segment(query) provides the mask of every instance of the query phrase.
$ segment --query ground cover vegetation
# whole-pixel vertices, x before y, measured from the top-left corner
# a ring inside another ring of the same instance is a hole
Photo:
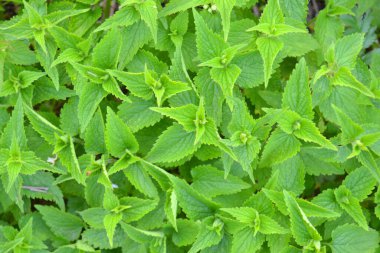
[[[94,0],[60,1],[1,1],[0,18],[0,252],[34,253],[124,252],[197,253],[310,252],[357,253],[378,252],[380,221],[380,97],[379,2],[375,0],[268,0],[175,0],[161,2],[157,0]]]

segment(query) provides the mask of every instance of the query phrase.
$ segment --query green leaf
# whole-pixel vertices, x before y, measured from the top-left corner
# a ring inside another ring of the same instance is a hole
[[[109,77],[106,71],[100,68],[95,67],[87,65],[85,65],[73,62],[70,62],[70,63],[79,74],[83,77],[94,83],[98,84],[102,84],[105,81],[109,79]]]
[[[76,9],[72,10],[61,10],[55,11],[50,13],[45,16],[46,20],[47,20],[55,25],[61,22],[66,19],[89,11],[89,9]]]
[[[148,199],[143,199],[135,197],[124,197],[119,200],[121,201],[120,202],[121,206],[127,207],[129,207],[122,211],[123,215],[123,221],[128,223],[131,222],[139,220],[146,215],[151,212],[156,208],[158,203],[158,199],[154,200]]]
[[[229,214],[234,217],[234,218],[240,222],[250,226],[257,232],[257,231],[260,227],[260,220],[259,213],[254,208],[248,207],[240,207],[238,208],[222,208],[221,210]]]
[[[301,144],[297,139],[297,138],[284,132],[277,128],[271,135],[268,140],[261,157],[260,165],[264,167],[279,163],[295,155],[299,152]],[[283,147],[280,149],[277,147]]]
[[[227,42],[231,45],[235,45],[242,44],[252,45],[254,42],[257,36],[252,36],[252,34],[246,32],[247,29],[255,25],[255,21],[251,19],[246,18],[244,19],[236,20],[232,20],[228,38]]]
[[[225,97],[230,98],[228,97],[232,97],[234,85],[239,76],[241,72],[240,68],[236,65],[235,64],[231,64],[224,68],[212,68],[210,71],[211,78],[221,86],[223,92]]]
[[[109,93],[113,94],[113,95],[119,99],[126,101],[130,100],[128,98],[128,97],[124,94],[116,80],[116,79],[111,76],[106,75],[104,76],[106,79],[103,84],[103,89]]]
[[[173,162],[178,161],[183,158],[195,152],[200,146],[200,144],[194,145],[195,139],[195,132],[186,132],[180,124],[174,124],[166,129],[159,137],[151,150],[147,155],[146,159],[154,163]]]
[[[126,223],[121,223],[123,229],[131,239],[141,244],[150,242],[155,239],[158,238],[163,238],[164,236],[164,234],[162,232],[150,231],[145,230],[134,227]]]
[[[120,213],[109,213],[111,214],[106,214],[103,219],[104,226],[106,230],[108,239],[109,239],[109,243],[113,248],[113,240],[115,231],[117,224],[121,221],[122,217],[122,214]]]
[[[103,118],[102,113],[100,109],[98,109],[94,116],[91,120],[86,128],[85,133],[84,139],[85,143],[85,148],[86,152],[98,154],[103,153],[106,151],[105,139],[105,127]]]
[[[355,33],[343,37],[343,38],[337,41],[335,47],[335,57],[338,67],[346,67],[350,69],[354,68],[356,61],[357,58],[362,48],[363,44],[364,38],[363,34]]]
[[[323,207],[323,206],[307,201],[306,200],[297,198],[296,201],[299,206],[305,214],[306,216],[310,217],[320,217],[333,218],[339,216],[340,216],[340,214]],[[287,209],[286,203],[284,198],[284,194],[282,192],[271,190],[264,188],[263,191],[266,196],[267,197],[274,203],[275,203],[281,213],[282,213],[288,216],[289,212]]]
[[[218,206],[213,202],[202,195],[190,186],[183,180],[175,177],[171,177],[170,179],[173,185],[174,190],[176,194],[179,204],[186,214],[190,219],[197,220],[205,218],[214,214]]]
[[[6,192],[9,193],[11,189],[14,185],[18,176],[19,176],[21,169],[22,164],[19,162],[8,162],[8,180],[6,188]]]
[[[82,235],[83,241],[96,248],[109,249],[112,247],[109,244],[109,243],[105,229],[86,229],[83,233]],[[125,235],[122,230],[117,227],[116,230],[114,238],[113,245],[115,247],[121,247],[122,241],[125,240]]]
[[[155,106],[156,104],[154,100],[145,100],[135,97],[130,97],[131,102],[124,102],[118,107],[119,111],[118,110],[118,115],[128,126],[132,132],[136,132],[144,128],[149,127],[155,124],[161,120],[162,116],[158,113],[149,109]]]
[[[203,0],[174,0],[167,3],[163,9],[159,12],[158,16],[159,18],[173,14],[177,12],[182,12],[188,9],[201,5],[206,2]]]
[[[280,6],[281,6],[285,16],[291,18],[295,19],[302,22],[306,22],[307,13],[308,9],[308,1],[302,0],[288,1],[284,0],[280,0]]]
[[[162,105],[164,101],[177,94],[185,91],[190,90],[188,84],[180,81],[174,81],[164,74],[165,75],[162,75],[158,81],[158,87],[153,87],[153,91],[155,95],[157,101],[157,105],[160,106]]]
[[[69,241],[73,241],[79,238],[81,232],[83,227],[83,224],[80,218],[72,214],[64,212],[60,210],[53,207],[47,206],[37,205],[36,207],[41,214],[43,219],[49,227],[53,233]]]
[[[37,157],[36,156],[33,151],[23,151],[25,152],[21,152],[21,163],[22,161],[21,173],[24,174],[31,175],[38,171],[43,169],[49,171],[56,173],[61,173],[61,171],[55,168],[49,164]]]
[[[297,155],[288,159],[281,163],[272,166],[273,171],[272,176],[270,182],[275,185],[274,188],[280,190],[284,189],[296,193],[302,193],[305,189],[305,166],[302,161],[298,155]]]
[[[15,87],[15,84],[10,80],[5,80],[7,81],[3,82],[1,87],[0,88],[0,96],[3,97],[4,97],[17,93],[17,91]]]
[[[152,110],[175,120],[181,125],[183,126],[183,129],[189,132],[195,131],[196,127],[195,123],[195,119],[197,111],[197,106],[196,106],[192,104],[188,104],[183,106],[171,108],[159,108],[155,107],[149,108]]]
[[[224,36],[224,40],[227,41],[230,28],[230,19],[232,10],[236,2],[236,0],[216,0],[215,3],[217,7],[220,12],[222,20],[223,30]]]
[[[223,92],[220,86],[215,82],[214,82],[210,76],[209,70],[203,67],[198,73],[198,74],[195,78],[195,84],[200,93],[205,95],[204,96],[205,109],[208,115],[212,117],[219,126],[221,120],[222,114],[222,105],[224,100],[223,96]]]
[[[255,87],[264,82],[264,69],[262,57],[258,51],[255,51],[241,55],[237,55],[234,59],[234,63],[242,70],[236,82],[240,87],[246,88],[250,88]]]
[[[334,76],[332,82],[335,85],[339,86],[348,87],[356,90],[367,96],[371,97],[375,97],[372,91],[366,86],[356,79],[352,74],[350,70],[346,67],[341,67],[338,71]]]
[[[37,60],[34,52],[29,48],[29,44],[24,41],[18,40],[13,40],[10,44],[6,49],[7,54],[6,52],[5,58],[7,62],[14,64],[27,65],[32,64],[37,62]]]
[[[111,28],[116,24],[121,27],[126,27],[131,25],[136,22],[139,18],[139,14],[136,9],[132,6],[125,6],[120,9],[113,15],[104,21],[100,26],[96,28],[94,32],[102,31],[103,30],[107,30]]]
[[[313,142],[318,144],[329,149],[336,150],[336,147],[329,142],[324,136],[320,134],[319,130],[314,124],[311,120],[303,118],[298,114],[291,111],[287,111],[283,110],[279,116],[278,114],[278,122],[281,129],[288,134],[294,134],[296,137],[308,142]]]
[[[360,201],[364,200],[368,196],[370,195],[374,188],[376,184],[376,180],[375,179],[372,175],[370,171],[370,170],[365,167],[360,167],[349,173],[349,174],[344,180],[342,184],[343,185],[349,189],[354,197]]]
[[[194,8],[193,13],[195,23],[196,31],[196,39],[198,54],[199,59],[203,62],[212,59],[212,58],[221,56],[223,50],[227,48],[226,44],[221,37],[216,34],[212,32],[203,19]]]
[[[65,209],[65,205],[62,192],[60,188],[56,185],[54,183],[55,178],[52,175],[52,173],[48,172],[39,171],[34,174],[23,177],[23,183],[24,185],[22,193],[25,197],[41,199],[48,201],[52,201],[57,204],[60,209],[63,210]],[[48,168],[50,166],[43,161],[39,161],[35,163],[38,170],[45,167]],[[48,191],[32,191],[35,189],[44,189],[45,186]],[[34,157],[35,160],[39,160],[38,159]]]
[[[118,28],[113,28],[107,32],[107,33],[93,49],[93,62],[96,67],[103,69],[110,69],[115,68],[118,62],[120,54],[122,40],[121,42],[121,36],[120,32]]]
[[[287,34],[281,35],[280,39],[284,43],[284,47],[282,51],[283,54],[289,56],[295,57],[304,55],[319,48],[320,46],[316,39],[310,34],[308,33],[289,33]],[[298,1],[302,1],[304,0],[300,0]]]
[[[358,159],[360,162],[362,164],[369,170],[372,175],[377,181],[378,182],[380,182],[380,169],[371,152],[369,151],[363,151],[359,153],[358,158]]]
[[[260,249],[265,240],[265,236],[261,234],[260,233],[255,235],[253,229],[249,227],[246,227],[234,234],[232,244],[232,251],[233,253],[244,252],[250,252],[254,253]]]
[[[239,192],[252,186],[245,182],[241,179],[232,175],[228,175],[225,179],[223,171],[219,170],[214,167],[206,165],[202,166],[198,166],[192,169],[191,172],[193,179],[192,187],[199,192],[201,192],[206,196],[210,197],[214,197],[220,195],[225,195],[234,194]]]
[[[105,209],[96,207],[97,208],[89,208],[84,210],[80,212],[80,215],[84,221],[88,224],[93,228],[100,228],[98,229],[104,228],[104,223],[103,219],[109,212],[106,210]]]
[[[246,131],[250,133],[254,127],[255,126],[255,122],[251,115],[247,106],[244,102],[237,99],[235,99],[234,102],[233,112],[232,117],[230,123],[229,121],[228,130],[232,133],[239,132],[244,132]]]
[[[318,16],[317,17],[315,25],[315,34],[317,39],[321,44],[321,48],[326,52],[327,50],[331,45],[332,44],[336,42],[336,40],[342,36],[344,30],[344,26],[342,21],[341,21],[339,17],[329,15],[329,10],[325,9],[321,11],[320,11]]]
[[[168,220],[176,231],[178,231],[177,224],[177,209],[178,203],[176,194],[173,190],[169,190],[166,194],[165,206],[164,207],[166,216]]]
[[[103,207],[108,211],[113,211],[120,207],[120,201],[118,197],[116,195],[113,190],[113,188],[105,188],[103,202]]]
[[[283,13],[282,12],[279,4],[279,0],[269,0],[266,6],[265,7],[263,12],[260,18],[260,23],[267,23],[272,25],[275,24],[283,23],[284,21]]]
[[[6,242],[4,243],[0,246],[0,250],[5,253],[12,252],[12,250],[13,250],[19,245],[23,242],[24,238],[22,237],[18,238],[17,238],[11,241]]]
[[[158,192],[155,185],[149,175],[145,170],[141,163],[137,162],[130,165],[127,170],[124,171],[124,173],[133,186],[142,193],[149,197],[154,198],[158,197]]]
[[[148,0],[138,4],[134,6],[138,11],[140,14],[142,20],[146,23],[150,30],[155,43],[157,42],[157,17],[158,13],[157,9],[156,2],[152,0]]]
[[[134,157],[136,156],[131,156],[131,154],[129,153],[125,153],[121,158],[116,161],[109,170],[107,175],[111,175],[116,173],[122,170],[128,169],[130,165],[131,165],[138,161],[138,158]]]
[[[37,54],[36,56],[45,70],[47,74],[51,79],[57,91],[59,88],[59,76],[58,69],[54,66],[52,66],[54,59],[56,54],[57,48],[54,42],[50,38],[46,38],[45,44],[46,43],[45,49],[46,47],[46,51],[42,48],[38,46],[37,47]]]
[[[61,111],[60,118],[60,128],[65,132],[71,135],[72,136],[79,134],[80,130],[79,121],[77,116],[78,106],[78,101],[77,97],[69,99],[69,100],[62,109]]]
[[[310,89],[308,84],[309,78],[308,71],[305,60],[303,57],[296,66],[291,75],[288,81],[282,97],[282,108],[291,110],[297,113],[303,117],[312,120],[314,115],[312,108],[312,102]]]
[[[192,244],[195,240],[196,239],[194,235],[198,234],[199,226],[199,224],[193,221],[186,219],[177,219],[177,231],[174,232],[172,236],[173,243],[178,246],[184,246]]]
[[[313,203],[303,199],[297,199],[297,203],[298,203],[300,207],[306,215],[306,216],[311,217],[318,217],[335,218],[340,216],[340,213],[334,212],[327,208],[325,208],[319,205],[317,205]]]
[[[290,25],[286,24],[275,24],[274,27],[274,32],[272,32],[273,35],[278,36],[290,33],[306,33],[307,31],[307,30]]]
[[[107,117],[105,137],[106,139],[107,148],[111,154],[117,157],[120,157],[127,152],[135,153],[139,150],[139,145],[136,139],[126,124],[108,107],[107,110]]]
[[[196,240],[188,252],[191,253],[199,252],[201,250],[217,244],[222,240],[223,234],[223,233],[219,230],[223,228],[223,224],[218,218],[213,221],[213,217],[205,220],[201,226],[199,233]]]
[[[63,132],[46,119],[40,115],[31,108],[25,104],[24,105],[25,111],[27,116],[33,127],[49,144],[55,145],[56,141],[56,135],[61,136],[59,135],[63,135]]]
[[[12,113],[12,115],[4,129],[1,136],[0,143],[0,147],[4,148],[8,148],[10,147],[13,140],[14,139],[16,139],[18,145],[21,149],[25,149],[26,147],[27,141],[25,133],[24,125],[24,121],[23,102],[21,97],[19,97]]]
[[[23,238],[23,241],[24,245],[32,246],[37,246],[36,248],[40,248],[38,247],[39,245],[38,244],[39,240],[33,240],[33,218],[30,218],[26,223],[20,230],[15,237],[15,239],[19,238]],[[45,245],[44,245],[39,249],[44,248],[45,248]],[[37,245],[32,245],[36,243]]]
[[[334,194],[338,203],[339,203],[340,207],[346,211],[358,224],[358,225],[367,230],[368,230],[368,227],[366,219],[362,211],[359,201],[354,197],[353,197],[351,192],[348,188],[343,185],[342,184],[339,188],[335,189]]]
[[[94,114],[99,104],[103,99],[106,95],[106,93],[103,89],[100,84],[86,83],[88,84],[85,84],[82,90],[79,98],[78,111],[78,118],[80,125],[81,132],[84,132],[93,117]]]
[[[59,48],[60,48],[65,51],[67,51],[67,49],[72,49],[78,52],[79,52],[77,45],[84,41],[80,37],[75,34],[72,33],[63,28],[58,26],[54,26],[49,28],[49,32],[53,37]]]
[[[85,184],[85,178],[80,167],[80,166],[76,153],[73,140],[72,137],[66,135],[62,137],[57,137],[57,143],[55,146],[55,151],[58,155],[62,163],[68,170],[72,177],[80,184]]]
[[[360,227],[356,225],[352,224],[346,224],[336,228],[332,233],[332,241],[331,246],[332,252],[337,253],[352,253],[360,251],[361,252],[374,252],[378,248],[379,240],[378,232],[372,229],[367,231]]]
[[[294,198],[286,191],[284,191],[285,202],[290,216],[291,226],[291,230],[294,237],[297,243],[302,246],[306,246],[311,243],[318,242],[322,240],[321,236],[311,223],[307,217]]]
[[[25,88],[31,85],[33,82],[46,75],[47,74],[43,72],[31,71],[24,70],[18,74],[19,81],[22,87]]]
[[[153,94],[152,90],[148,86],[145,81],[144,73],[133,73],[115,70],[109,70],[108,72],[113,76],[115,77],[125,85],[132,94],[138,97],[142,98],[146,100],[151,98]]]
[[[334,105],[332,105],[333,110],[334,109],[337,119],[339,125],[340,125],[342,132],[341,138],[342,144],[347,144],[352,142],[364,131],[361,126],[356,123],[344,113],[341,109]]]
[[[27,15],[28,15],[29,24],[32,26],[40,25],[44,24],[44,20],[40,13],[38,13],[34,7],[27,2],[24,1],[23,3],[25,7]],[[42,42],[37,42],[40,43]]]
[[[293,132],[296,137],[308,142],[313,142],[318,144],[325,148],[333,150],[337,150],[337,148],[327,139],[321,134],[319,130],[311,120],[305,119],[301,119],[298,121],[296,121],[297,126],[298,126],[297,122],[299,123],[300,127]]]
[[[273,72],[273,64],[277,56],[283,47],[284,46],[283,42],[278,39],[279,38],[271,37],[261,37],[257,39],[256,43],[259,51],[264,63],[264,73],[265,87],[269,86],[268,85],[269,80]],[[270,1],[274,3],[274,0]]]
[[[185,11],[180,13],[171,21],[170,26],[170,31],[174,32],[178,35],[181,36],[185,35],[188,29],[189,17],[188,13],[189,12]],[[172,36],[174,36],[173,34]],[[173,37],[172,38],[173,40]]]
[[[128,62],[130,62],[140,48],[151,39],[151,34],[147,25],[142,21],[138,21],[132,25],[122,30],[121,34],[123,43],[122,44],[119,61],[118,68],[120,71],[125,67]]]
[[[289,233],[289,231],[280,225],[278,222],[266,215],[260,214],[260,225],[259,232],[267,235],[272,234],[285,234]]]

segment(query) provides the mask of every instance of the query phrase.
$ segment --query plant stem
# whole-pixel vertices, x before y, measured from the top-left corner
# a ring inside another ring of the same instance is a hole
[[[111,7],[112,0],[104,0],[103,13],[103,20],[107,19],[110,15]]]

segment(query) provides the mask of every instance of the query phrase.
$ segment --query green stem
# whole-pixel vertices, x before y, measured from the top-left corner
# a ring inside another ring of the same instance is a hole
[[[112,0],[106,0],[104,1],[103,14],[103,20],[107,19],[110,15],[111,6]]]

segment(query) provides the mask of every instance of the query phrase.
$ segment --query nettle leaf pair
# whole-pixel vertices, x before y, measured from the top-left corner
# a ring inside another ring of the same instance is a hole
[[[14,75],[11,71],[8,75],[8,80],[5,81],[2,86],[0,91],[0,95],[3,96],[8,96],[14,94],[16,94],[21,91],[31,86],[33,82],[46,75],[47,74],[43,72],[33,71],[24,70]]]
[[[331,85],[335,85],[347,87],[357,90],[363,94],[370,97],[375,97],[374,93],[366,86],[359,81],[357,79],[352,73],[352,69],[354,68],[356,61],[358,55],[362,48],[363,40],[363,34],[352,34],[341,39],[336,42],[336,44],[332,44],[328,49],[324,57],[327,65],[322,65],[320,69],[316,73],[313,80],[315,86],[319,79],[323,77],[327,77]]]
[[[153,210],[157,204],[157,201],[151,200],[146,200],[133,197],[126,197],[119,200],[112,192],[107,190],[105,193],[103,203],[103,208],[89,208],[80,213],[83,218],[92,228],[99,229],[105,229],[109,240],[109,244],[113,247],[113,239],[115,232],[116,226],[121,222],[125,222],[127,223],[138,220],[148,213]]]
[[[342,129],[341,138],[341,144],[346,145],[351,144],[352,148],[351,154],[349,154],[348,158],[354,157],[356,156],[361,164],[370,170],[374,178],[380,183],[380,170],[375,160],[371,146],[380,140],[380,133],[375,129],[366,133],[363,128],[363,127],[353,121],[340,109],[333,105],[333,107],[337,115],[338,121]]]
[[[12,17],[0,23],[0,252],[79,252],[188,252],[195,253],[232,252],[316,252],[320,253],[375,252],[379,249],[380,184],[380,56],[376,39],[380,19],[376,15],[376,1],[336,0],[332,1],[246,0],[101,1],[97,0],[55,1],[30,0],[16,2],[0,10],[2,18]]]
[[[23,207],[23,202],[20,191],[23,180],[21,175],[31,175],[42,169],[44,170],[48,170],[55,173],[60,171],[37,157],[33,151],[28,150],[27,141],[23,122],[24,120],[24,111],[21,96],[17,101],[16,106],[8,123],[5,128],[0,140],[1,146],[0,153],[2,182],[3,186],[7,193],[11,195],[12,200],[22,209]]]
[[[159,76],[155,71],[147,69],[146,65],[144,73],[136,73],[124,72],[115,70],[111,70],[110,73],[123,83],[128,89],[132,94],[145,100],[149,100],[153,95],[156,99],[157,105],[161,106],[167,99],[176,94],[190,89],[187,83],[176,81],[171,80],[167,74],[162,74]]]
[[[290,33],[306,33],[307,31],[302,22],[298,22],[297,20],[287,18],[286,20],[280,7],[279,1],[269,1],[264,10],[257,25],[247,30],[248,31],[258,31],[261,35],[256,41],[257,48],[261,55],[264,63],[264,70],[265,86],[267,86],[272,73],[273,73],[273,65],[276,58],[284,46],[284,43],[280,39],[281,35],[284,35]]]
[[[18,39],[28,39],[33,37],[37,43],[36,47],[37,51],[37,57],[41,63],[47,74],[50,77],[54,84],[56,89],[59,89],[59,74],[57,68],[52,65],[56,50],[56,46],[48,36],[49,34],[54,37],[58,35],[56,30],[60,29],[57,25],[67,19],[88,11],[89,9],[56,11],[48,14],[46,5],[41,2],[36,2],[32,5],[25,1],[23,2],[25,9],[25,15],[19,19],[17,23],[10,27],[8,27],[12,32],[12,28],[16,28],[28,21],[28,26],[24,28],[21,34],[10,33],[12,37],[14,36]]]
[[[241,71],[241,70],[236,64],[232,63],[233,59],[243,45],[230,46],[217,34],[214,33],[207,25],[201,16],[194,10],[193,13],[196,28],[198,56],[200,61],[203,62],[198,66],[210,68],[210,75],[213,80],[220,85],[225,98],[230,99],[233,95],[233,91],[234,85]]]
[[[158,11],[156,2],[151,0],[145,1],[124,1],[120,6],[118,11],[112,16],[96,28],[94,32],[96,32],[109,29],[115,26],[124,27],[130,26],[139,20],[144,21],[149,28],[152,36],[155,42],[157,41],[157,19]]]
[[[312,142],[329,149],[338,150],[335,146],[321,134],[319,130],[312,120],[314,116],[312,108],[312,98],[310,93],[310,89],[308,84],[309,78],[305,60],[302,58],[293,71],[282,96],[282,109],[270,109],[266,116],[271,124],[277,123],[278,126],[271,135],[265,147],[261,161],[261,166],[266,166],[285,161],[297,154],[300,150],[301,144],[300,140],[307,142]],[[279,150],[279,146],[285,147]]]

